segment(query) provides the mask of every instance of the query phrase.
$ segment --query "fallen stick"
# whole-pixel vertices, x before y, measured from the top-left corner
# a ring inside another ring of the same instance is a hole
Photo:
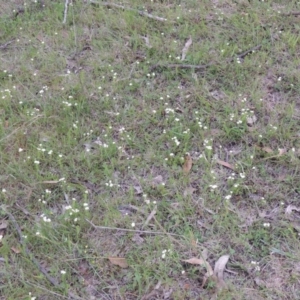
[[[151,71],[153,71],[158,68],[168,68],[175,69],[173,68],[185,69],[204,70],[211,66],[219,64],[217,63],[210,62],[210,63],[202,65],[181,64],[159,64],[161,63],[156,64],[151,67]],[[249,54],[255,51],[260,49],[262,45],[258,45],[254,47],[235,56],[229,58],[223,63],[229,63],[235,60],[236,59],[242,59]]]
[[[5,43],[0,45],[0,49],[6,49],[8,45],[9,46],[12,42],[13,44],[14,40],[10,40],[12,41],[9,41]]]
[[[152,71],[158,68],[173,68],[188,69],[203,70],[212,65],[213,65],[213,63],[209,63],[209,64],[204,65],[200,65],[182,64],[156,64],[151,67],[151,71]]]
[[[300,14],[300,12],[295,11],[293,12],[287,13],[283,13],[280,15],[289,16],[299,16]]]
[[[134,229],[130,229],[115,227],[100,226],[93,224],[90,220],[86,219],[85,220],[96,229],[113,230],[119,231],[130,232],[146,234],[158,234],[165,235],[180,236],[180,235],[168,233],[166,232],[152,231],[138,230]]]
[[[65,5],[64,14],[64,18],[62,23],[65,24],[66,23],[68,8],[69,0],[65,0]]]
[[[125,6],[113,3],[104,2],[100,2],[92,0],[90,0],[90,3],[95,4],[96,4],[109,7],[113,7],[121,9],[135,12],[141,15],[158,21],[162,21],[163,22],[168,20],[166,19],[161,17],[155,16],[146,12],[134,9],[129,7],[125,7]]]

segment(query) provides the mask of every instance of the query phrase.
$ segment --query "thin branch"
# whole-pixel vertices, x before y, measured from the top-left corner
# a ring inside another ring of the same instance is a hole
[[[292,12],[286,13],[282,13],[281,15],[288,16],[299,16],[300,14],[300,12],[296,11]]]
[[[142,230],[128,229],[124,228],[110,227],[102,226],[98,226],[92,223],[90,220],[86,219],[85,220],[96,229],[114,230],[119,231],[130,232],[146,234],[157,234],[166,235],[181,236],[176,234],[171,234],[166,232],[148,231]]]
[[[96,4],[108,7],[113,7],[121,9],[135,12],[141,15],[155,20],[164,22],[168,20],[166,19],[161,17],[155,16],[146,12],[134,9],[129,7],[125,7],[125,6],[113,3],[104,2],[100,2],[92,0],[90,0],[90,3],[95,4]]]
[[[248,50],[237,55],[237,58],[242,59],[248,55],[249,54],[260,49],[262,47],[261,43],[260,45],[258,45]],[[234,59],[233,57],[232,59]]]
[[[155,206],[155,207],[150,214],[143,225],[142,228],[146,227],[148,225],[152,218],[154,218],[155,215],[157,211],[157,206]]]
[[[159,64],[161,63],[156,64],[151,67],[151,71],[152,71],[158,68],[164,68],[177,69],[175,68],[184,69],[204,70],[211,66],[219,64],[217,63],[210,62],[210,63],[203,65],[180,64]],[[224,63],[229,63],[235,60],[236,59],[242,59],[246,57],[249,54],[255,51],[260,49],[262,46],[263,45],[258,45],[246,51],[236,55],[227,59]]]
[[[33,122],[38,118],[45,116],[43,115],[38,115],[33,118],[33,119],[22,125],[18,128],[17,128],[10,133],[6,136],[1,139],[0,138],[0,142],[1,142],[6,139],[8,138],[20,130],[20,128],[21,128],[26,125],[27,126],[31,124]]]
[[[63,24],[67,23],[66,22],[68,10],[69,0],[65,0],[65,4],[64,15]]]
[[[181,243],[171,236],[180,236],[180,235],[168,233],[160,223],[155,217],[154,214],[152,217],[156,224],[161,230],[163,232],[168,236],[170,240],[174,240],[173,241],[178,243],[181,244]],[[130,205],[125,205],[128,207],[135,210],[140,212],[141,213],[145,216],[148,214],[142,209],[136,206],[132,205],[128,204]]]
[[[212,65],[214,64],[212,63],[207,64],[203,65],[199,65],[183,64],[158,64],[160,63],[156,64],[151,67],[151,71],[152,71],[158,68],[169,68],[174,69],[172,68],[188,69],[203,70],[207,68]]]
[[[9,45],[14,42],[14,40],[10,40],[12,41],[9,41],[1,45],[0,44],[0,49],[6,49],[8,45]]]

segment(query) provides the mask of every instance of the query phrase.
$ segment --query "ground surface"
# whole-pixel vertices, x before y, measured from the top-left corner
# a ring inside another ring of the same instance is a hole
[[[295,1],[237,1],[223,0],[153,1],[131,0],[123,4],[126,8],[77,0],[66,8],[63,1],[0,1],[0,198],[1,202],[0,245],[0,296],[6,299],[300,299],[299,187],[300,126],[300,84],[299,4]]]

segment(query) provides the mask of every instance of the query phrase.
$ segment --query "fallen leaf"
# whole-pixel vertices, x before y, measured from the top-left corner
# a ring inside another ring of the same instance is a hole
[[[4,221],[1,222],[0,226],[0,230],[6,229],[8,226],[8,222],[4,220]]]
[[[233,166],[230,164],[224,161],[218,159],[217,162],[219,164],[232,170],[235,170],[234,166]]]
[[[182,62],[185,58],[189,48],[192,44],[192,40],[191,35],[190,37],[187,42],[186,42],[184,47],[182,51],[182,55],[181,60]]]
[[[294,211],[300,212],[300,209],[293,205],[288,205],[285,211],[285,214],[288,215],[289,215]]]
[[[223,275],[225,268],[226,265],[228,261],[230,256],[228,255],[224,255],[220,257],[215,264],[214,271],[214,275],[216,275],[218,279],[224,280],[223,279]]]
[[[284,149],[280,149],[279,147],[278,152],[279,150],[278,156],[280,156],[284,154],[285,152],[286,154],[286,149],[282,148]]]
[[[208,263],[203,259],[201,258],[192,257],[194,258],[191,258],[187,260],[183,260],[183,261],[189,263],[189,264],[200,265],[204,265]]]
[[[190,171],[192,167],[192,159],[190,155],[190,154],[187,153],[185,157],[185,160],[183,166],[183,170],[184,174],[186,174],[187,175]]]
[[[117,265],[122,268],[128,268],[129,266],[125,258],[115,257],[108,257],[109,261],[114,265]]]
[[[143,190],[141,186],[134,186],[135,194],[138,195],[139,195],[143,193]]]
[[[273,153],[273,150],[269,147],[264,147],[260,149],[262,149],[262,150],[268,153]]]
[[[11,247],[11,249],[15,254],[19,254],[21,252],[20,249],[19,249],[15,247]]]

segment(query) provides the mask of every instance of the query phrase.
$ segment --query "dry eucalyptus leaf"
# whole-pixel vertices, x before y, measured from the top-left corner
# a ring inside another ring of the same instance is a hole
[[[292,205],[288,205],[285,211],[285,214],[288,215],[289,215],[294,211],[300,212],[300,208],[295,207],[297,206]]]
[[[219,164],[232,170],[236,169],[233,167],[235,166],[233,166],[230,164],[224,161],[218,159],[217,162]]]
[[[141,186],[134,186],[135,194],[138,195],[139,195],[143,193],[143,190]]]
[[[187,260],[182,260],[185,262],[190,263],[188,264],[201,265],[206,265],[207,263],[204,259],[200,258],[192,257],[194,258],[191,258]]]
[[[192,44],[192,40],[191,35],[190,37],[187,42],[186,42],[184,47],[182,51],[182,55],[181,60],[182,62],[185,58],[189,48]]]
[[[223,280],[223,275],[225,268],[226,265],[228,261],[230,256],[228,255],[224,255],[220,257],[215,264],[214,270],[214,274],[218,277],[216,278]]]
[[[286,149],[282,148],[284,149],[278,149],[278,152],[279,150],[278,156],[281,156],[286,153]]]
[[[129,266],[125,258],[115,257],[108,257],[109,261],[114,265],[116,265],[122,268],[128,268]]]
[[[187,175],[190,171],[192,167],[192,159],[190,155],[191,154],[186,154],[184,163],[183,168],[184,175],[185,174]]]
[[[263,147],[262,150],[268,153],[273,153],[273,150],[269,147]]]
[[[6,229],[8,226],[8,222],[4,220],[3,220],[0,225],[0,230]]]
[[[11,250],[16,254],[22,253],[21,252],[21,250],[19,248],[15,247],[11,247]]]

